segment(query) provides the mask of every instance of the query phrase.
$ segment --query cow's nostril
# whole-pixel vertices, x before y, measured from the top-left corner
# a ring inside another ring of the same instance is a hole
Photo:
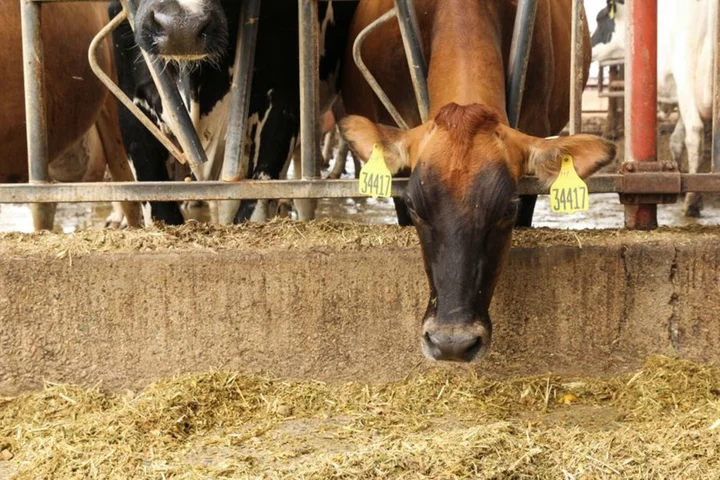
[[[205,22],[201,24],[198,30],[197,37],[201,39],[203,39],[207,38],[212,26],[212,21],[209,17]]]
[[[159,12],[152,11],[151,16],[151,25],[158,33],[163,34],[172,28],[173,18],[169,15]]]
[[[474,359],[482,348],[483,346],[483,339],[479,336],[466,350],[462,355],[462,356],[465,361],[470,361]]]
[[[457,335],[446,335],[440,332],[425,332],[422,337],[423,349],[428,356],[436,360],[471,362],[480,355],[486,349],[487,345],[485,340],[482,335],[473,334]]]

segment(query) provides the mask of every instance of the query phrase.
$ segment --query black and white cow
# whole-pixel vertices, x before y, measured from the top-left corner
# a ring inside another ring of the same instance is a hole
[[[658,31],[657,60],[658,99],[665,102],[677,101],[680,117],[670,140],[670,148],[675,161],[679,162],[683,147],[687,147],[689,172],[696,173],[703,168],[703,122],[712,118],[713,64],[718,1],[714,0],[679,1],[675,0],[657,0],[657,27]],[[629,20],[627,7],[624,0],[607,0],[607,6],[597,14],[597,29],[592,36],[592,60],[597,61],[625,57],[625,29]],[[699,216],[702,208],[702,197],[697,193],[688,193],[685,199],[685,215],[690,216]]]
[[[113,36],[120,87],[163,131],[168,131],[160,98],[138,47],[160,61],[174,76],[209,159],[205,173],[207,179],[219,179],[223,156],[241,0],[138,0],[134,36],[127,22],[115,31]],[[247,167],[248,179],[278,179],[284,174],[297,142],[300,116],[298,22],[297,2],[286,0],[263,0],[261,7],[250,103],[247,146],[241,160]],[[320,64],[321,106],[328,109],[337,92],[341,62],[345,55],[347,34],[357,2],[321,2],[319,6],[321,54]],[[162,181],[168,179],[166,164],[169,153],[126,109],[121,109],[120,120],[125,146],[139,181]],[[268,201],[246,201],[242,202],[222,202],[219,221],[264,220],[273,213]],[[146,221],[159,220],[169,224],[181,224],[184,220],[177,202],[152,202],[145,206]],[[116,0],[109,8],[111,17],[120,12],[121,7]]]

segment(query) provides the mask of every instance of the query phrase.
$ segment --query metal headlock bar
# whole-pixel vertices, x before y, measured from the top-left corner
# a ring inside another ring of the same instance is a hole
[[[222,173],[222,181],[235,181],[245,178],[247,171],[240,171],[240,161],[244,147],[249,109],[251,82],[259,24],[260,0],[246,0],[241,7],[236,53],[233,70],[234,72],[231,90],[230,108]]]
[[[93,183],[23,184],[3,185],[0,189],[0,203],[57,203],[127,201],[152,201],[207,200],[303,198],[343,198],[358,197],[356,180],[248,180],[239,182],[127,182]],[[606,174],[590,177],[587,181],[590,193],[620,193],[639,196],[647,194],[667,196],[690,192],[720,192],[720,174],[681,174],[673,171],[659,172],[638,168],[637,174]],[[524,195],[548,194],[548,188],[534,177],[522,177],[519,184],[519,194]],[[408,180],[398,178],[393,180],[392,196],[402,196]]]
[[[249,92],[257,32],[260,0],[247,0],[242,9],[231,101],[233,106],[229,126],[222,182],[158,182],[49,184],[46,121],[43,78],[44,62],[40,30],[42,3],[77,2],[94,0],[18,0],[21,4],[25,90],[26,96],[29,184],[0,185],[0,203],[106,202],[111,201],[151,201],[357,197],[357,180],[319,180],[318,54],[319,34],[317,15],[318,2],[328,0],[299,0],[301,104],[302,180],[282,181],[240,180],[239,160],[245,138]],[[198,168],[206,158],[188,112],[173,81],[149,58],[145,58],[166,107],[172,114],[170,127],[179,145],[163,134],[99,68],[96,56],[97,48],[120,23],[134,14],[136,0],[122,0],[124,11],[103,29],[94,40],[89,51],[91,66],[103,83],[168,149],[178,159]],[[594,176],[587,181],[591,193],[622,193],[626,201],[639,204],[652,203],[686,192],[720,192],[720,174],[681,174],[664,166],[657,167],[632,161],[624,165],[622,174]],[[411,77],[421,119],[427,121],[429,106],[427,83],[427,69],[412,0],[395,0],[395,7],[365,29],[359,36],[353,49],[359,68],[400,126],[408,127],[363,63],[360,53],[363,40],[380,25],[394,18],[398,19]],[[510,116],[516,123],[519,114],[537,0],[520,0],[513,39],[508,83]],[[578,131],[582,89],[581,32],[582,0],[573,0],[573,13],[571,131]],[[548,189],[531,176],[520,180],[519,190],[522,195],[546,194]],[[720,130],[714,122],[713,160],[716,171],[720,169]],[[407,179],[397,179],[393,185],[392,196],[402,195]],[[720,84],[719,48],[715,50],[715,85]],[[714,120],[720,115],[720,92],[715,89]],[[633,94],[632,77],[639,73],[628,68],[629,95]],[[630,0],[631,18],[636,19],[641,13],[632,9],[632,4],[645,3]],[[648,28],[653,28],[654,16],[647,16]],[[635,46],[630,46],[631,60]],[[653,75],[655,70],[641,73]],[[631,132],[628,145],[633,141]]]
[[[192,121],[175,82],[168,71],[158,62],[141,49],[142,54],[160,95],[163,106],[163,113],[167,113],[167,118],[170,128],[174,133],[183,150],[194,173],[199,180],[203,180],[200,167],[203,163],[207,162],[206,154]],[[135,0],[120,0],[124,10],[127,14],[130,26],[134,29],[134,16],[137,9]]]
[[[362,46],[367,37],[381,26],[395,18],[398,20],[402,39],[411,78],[422,123],[428,121],[429,109],[429,96],[427,84],[427,64],[422,49],[422,42],[419,32],[418,24],[412,0],[395,0],[395,7],[385,13],[362,30],[358,35],[353,45],[353,58],[359,70],[372,89],[399,127],[405,129],[410,128],[392,102],[367,67],[362,58]]]

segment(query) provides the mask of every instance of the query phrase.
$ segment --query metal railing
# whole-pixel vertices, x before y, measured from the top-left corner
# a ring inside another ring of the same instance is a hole
[[[250,83],[258,24],[246,20],[258,17],[260,0],[245,0],[241,13],[231,101],[233,106],[228,128],[226,152],[221,181],[182,182],[49,183],[47,137],[44,102],[43,51],[40,33],[40,14],[43,3],[92,0],[19,0],[21,4],[30,183],[0,186],[0,203],[25,203],[200,200],[358,197],[357,180],[320,180],[318,70],[319,52],[318,3],[325,0],[298,0],[301,112],[302,180],[245,180],[238,163],[245,139]],[[164,103],[172,113],[171,127],[180,147],[163,135],[99,69],[94,58],[94,50],[121,22],[134,14],[135,0],[122,0],[124,11],[98,34],[89,53],[95,71],[115,96],[152,131],[178,160],[188,162],[194,169],[198,179],[202,179],[198,167],[207,160],[187,111],[173,82],[146,57],[147,62]],[[675,195],[686,192],[720,191],[720,176],[711,174],[684,174],[661,168],[639,174],[625,168],[621,174],[597,175],[588,181],[590,193],[622,193],[650,203],[656,201],[649,194]],[[356,45],[356,60],[361,70],[370,79],[359,55],[362,39],[380,24],[394,18],[398,19],[421,118],[427,119],[429,105],[426,81],[427,72],[412,0],[395,0],[395,7],[364,32]],[[508,76],[509,111],[514,119],[519,118],[525,74],[532,36],[537,0],[520,0]],[[572,33],[571,134],[581,131],[583,64],[582,34],[584,10],[582,0],[573,0]],[[520,181],[520,194],[525,195],[546,194],[548,190],[531,176]],[[714,134],[713,162],[720,169],[720,144]],[[630,72],[630,76],[649,76],[656,82],[656,73],[651,69]],[[393,184],[393,195],[401,195],[407,181],[399,179]],[[715,119],[720,110],[716,92]],[[720,70],[716,63],[716,80]]]

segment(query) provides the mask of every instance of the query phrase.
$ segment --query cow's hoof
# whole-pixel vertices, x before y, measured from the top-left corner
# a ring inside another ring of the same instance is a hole
[[[703,203],[702,196],[696,193],[688,193],[685,200],[684,213],[686,217],[696,218],[700,218],[703,207]]]
[[[105,223],[105,229],[119,230],[125,228],[126,224],[124,215],[111,214],[106,218]]]

